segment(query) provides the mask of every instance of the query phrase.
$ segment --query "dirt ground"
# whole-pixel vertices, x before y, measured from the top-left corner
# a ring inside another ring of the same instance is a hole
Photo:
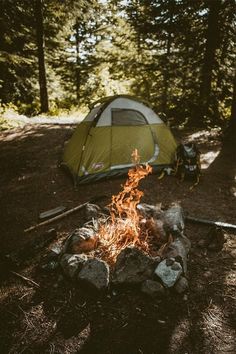
[[[118,192],[125,179],[110,180],[80,187],[75,191],[70,180],[58,166],[63,149],[63,144],[72,134],[72,127],[55,125],[28,125],[23,128],[1,133],[0,150],[0,209],[1,221],[0,226],[1,248],[0,255],[1,277],[0,300],[0,353],[57,353],[136,354],[161,353],[188,354],[235,353],[236,303],[235,287],[236,283],[236,232],[224,229],[225,244],[220,251],[211,251],[205,247],[199,247],[199,241],[208,237],[209,226],[186,222],[186,235],[191,239],[192,245],[188,265],[188,276],[190,287],[187,294],[180,295],[170,292],[164,300],[154,300],[146,297],[135,289],[111,290],[105,295],[98,297],[75,286],[62,276],[59,269],[48,271],[42,268],[45,256],[54,242],[63,240],[72,230],[83,222],[83,212],[79,211],[64,219],[51,225],[30,233],[24,233],[24,229],[38,222],[39,213],[61,205],[70,208],[93,198],[106,195],[105,199],[101,200],[102,205],[108,204],[112,195]],[[166,177],[159,181],[156,175],[148,176],[140,185],[145,194],[142,200],[147,203],[168,205],[172,202],[179,201],[186,212],[193,216],[234,223],[236,218],[235,155],[225,148],[220,154],[221,144],[219,132],[214,129],[210,132],[177,132],[178,137],[196,140],[202,153],[203,175],[199,184],[193,191],[189,191],[190,181],[181,183],[174,177]],[[56,229],[57,237],[52,243],[40,248],[41,240],[47,238],[46,231],[52,227]],[[36,285],[23,280],[12,272],[18,273],[33,280]],[[12,253],[18,254],[17,263],[4,256]]]

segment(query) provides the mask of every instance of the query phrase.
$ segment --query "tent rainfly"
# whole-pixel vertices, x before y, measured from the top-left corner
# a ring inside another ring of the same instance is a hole
[[[154,171],[161,169],[173,163],[176,147],[175,139],[169,129],[153,110],[148,105],[141,100],[131,96],[120,95],[106,98],[94,104],[86,117],[77,127],[71,138],[67,143],[65,147],[62,165],[67,167],[72,174],[76,184],[80,184],[98,180],[105,177],[124,175],[132,165],[131,160],[131,154],[136,148],[141,158],[140,163],[144,164],[147,163],[153,166]]]

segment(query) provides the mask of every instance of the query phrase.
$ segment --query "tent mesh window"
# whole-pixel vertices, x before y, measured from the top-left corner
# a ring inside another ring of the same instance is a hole
[[[145,125],[148,123],[147,122],[143,114],[138,111],[129,109],[112,109],[112,125],[115,126],[130,126]]]

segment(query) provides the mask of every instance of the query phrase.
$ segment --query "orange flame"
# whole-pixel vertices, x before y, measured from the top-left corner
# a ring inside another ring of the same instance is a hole
[[[148,232],[142,229],[140,221],[140,216],[136,208],[140,200],[143,195],[142,191],[138,190],[139,181],[152,172],[152,167],[147,164],[143,166],[139,164],[140,158],[136,148],[132,155],[132,159],[135,166],[128,171],[128,178],[125,183],[121,192],[117,195],[112,197],[112,201],[110,205],[110,220],[105,224],[101,225],[99,232],[99,238],[101,245],[102,257],[106,259],[112,264],[121,250],[128,246],[138,245],[142,244],[142,248],[148,249],[148,245],[146,241],[148,234]]]

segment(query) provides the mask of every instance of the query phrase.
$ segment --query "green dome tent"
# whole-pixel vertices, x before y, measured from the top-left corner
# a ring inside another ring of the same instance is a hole
[[[92,107],[90,112],[82,122],[77,127],[71,138],[68,142],[65,147],[62,165],[67,167],[73,175],[75,182],[79,184],[97,180],[105,177],[116,176],[125,174],[132,165],[131,160],[131,154],[136,148],[141,158],[140,163],[148,163],[153,166],[154,170],[160,169],[173,163],[176,147],[176,143],[169,129],[152,109],[148,105],[141,100],[131,96],[120,95],[107,98],[97,102]]]

